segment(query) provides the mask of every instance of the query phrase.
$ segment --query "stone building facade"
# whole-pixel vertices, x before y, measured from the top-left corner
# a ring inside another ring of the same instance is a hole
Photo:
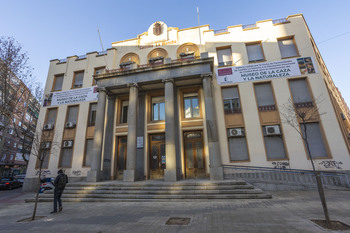
[[[292,111],[292,120],[302,132],[307,125],[311,154],[318,170],[350,170],[349,118],[346,105],[331,78],[302,15],[292,15],[284,19],[259,21],[254,24],[230,26],[221,30],[211,30],[208,25],[183,29],[168,26],[163,22],[157,22],[151,25],[148,30],[135,38],[112,43],[112,48],[102,52],[94,52],[81,56],[73,56],[60,60],[51,60],[45,92],[47,98],[40,112],[39,121],[50,130],[59,132],[51,139],[62,145],[57,154],[51,154],[45,164],[45,174],[55,176],[57,169],[64,169],[72,180],[100,181],[117,179],[127,181],[150,179],[163,179],[167,181],[195,178],[223,179],[223,165],[235,165],[273,167],[279,164],[295,169],[312,169],[306,146],[298,132],[285,121],[284,107],[290,103],[296,109],[312,109],[314,115],[303,123]],[[28,183],[36,177],[36,157],[31,157],[28,172]]]

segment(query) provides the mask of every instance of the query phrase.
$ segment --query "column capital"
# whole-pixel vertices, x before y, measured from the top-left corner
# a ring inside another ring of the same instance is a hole
[[[203,79],[206,78],[210,78],[210,80],[213,76],[213,74],[211,73],[203,73],[205,74],[201,74],[201,78]]]
[[[168,79],[162,79],[162,81],[163,83],[170,82],[174,84],[174,79],[170,78],[166,78]]]
[[[107,95],[107,97],[109,100],[113,100],[117,97],[114,95]]]
[[[129,87],[135,87],[139,89],[139,87],[137,83],[129,83],[128,85],[127,83],[127,87],[131,88]]]
[[[103,92],[107,93],[107,91],[105,87],[97,87],[96,90],[98,92]]]

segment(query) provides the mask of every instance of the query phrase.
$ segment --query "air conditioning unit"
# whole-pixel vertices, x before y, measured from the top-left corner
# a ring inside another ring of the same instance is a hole
[[[66,122],[65,127],[68,128],[75,128],[76,127],[76,123],[74,122]]]
[[[47,124],[44,126],[44,130],[52,130],[54,127],[54,125],[52,124]]]
[[[63,144],[64,149],[65,148],[69,148],[73,146],[73,141],[71,140],[67,141],[64,141]]]
[[[218,66],[220,67],[221,66],[232,66],[233,62],[232,64],[232,61],[227,61],[225,62],[219,62]]]
[[[265,126],[265,129],[266,135],[279,135],[281,134],[279,125],[273,125],[271,126]]]
[[[50,149],[51,145],[51,142],[42,142],[41,145],[41,149]]]
[[[231,128],[233,129],[228,129],[228,133],[229,137],[235,137],[244,136],[244,130],[241,128]]]

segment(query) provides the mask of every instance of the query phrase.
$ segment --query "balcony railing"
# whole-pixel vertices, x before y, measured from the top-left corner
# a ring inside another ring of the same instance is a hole
[[[228,32],[228,31],[227,27],[226,29],[222,29],[214,30],[214,34],[218,34]]]
[[[194,56],[190,57],[186,57],[178,59],[171,60],[170,64],[171,63],[184,62],[186,61],[200,59],[200,56]],[[153,63],[144,64],[140,65],[139,66],[138,64],[136,69],[141,68],[153,67],[157,66],[164,65],[164,62],[155,62]],[[106,70],[106,73],[112,73],[125,71],[134,69],[129,67],[127,68],[122,68],[110,70]],[[170,63],[165,63],[168,64]]]
[[[107,50],[103,50],[105,51],[100,51],[98,52],[98,56],[105,55],[107,54]]]
[[[313,103],[314,102],[299,102],[301,103],[296,103],[294,104],[295,108],[312,108],[314,106]]]
[[[276,109],[275,105],[269,105],[267,106],[260,106],[258,107],[259,111],[275,111]]]
[[[287,23],[288,22],[286,18],[283,18],[279,19],[273,20],[273,24]]]
[[[242,29],[246,29],[255,28],[256,26],[256,24],[247,24],[249,25],[244,25],[243,24]]]
[[[67,59],[60,59],[58,63],[63,63],[67,62]]]
[[[86,59],[87,57],[87,55],[82,55],[78,56],[77,60]]]

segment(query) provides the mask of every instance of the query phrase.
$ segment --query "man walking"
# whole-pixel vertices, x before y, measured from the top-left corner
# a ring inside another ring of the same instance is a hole
[[[58,172],[58,174],[54,182],[55,189],[54,190],[54,210],[50,214],[57,213],[57,201],[59,206],[59,211],[62,211],[63,208],[62,205],[61,197],[65,187],[68,182],[68,178],[67,175],[65,175],[61,169]]]

